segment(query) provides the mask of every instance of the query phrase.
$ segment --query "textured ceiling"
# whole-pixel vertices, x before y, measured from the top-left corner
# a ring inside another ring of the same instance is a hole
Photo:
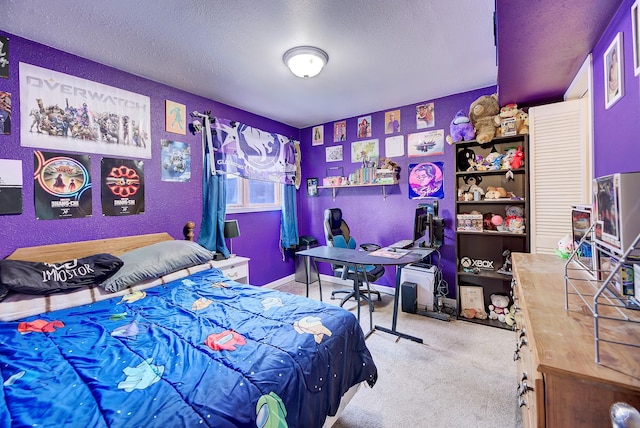
[[[3,0],[0,5],[0,29],[4,31],[162,83],[301,128],[312,125],[427,100],[496,84],[497,72],[493,30],[494,0],[419,1],[343,0],[232,0],[193,0],[189,1],[159,0],[134,1],[128,0],[91,1],[59,0],[53,3],[36,0]],[[304,80],[293,76],[281,60],[284,52],[297,45],[314,45],[326,51],[331,59],[318,77]]]
[[[159,82],[301,128],[498,84],[501,104],[516,102],[524,106],[559,100],[587,55],[592,49],[622,0],[446,0],[405,0],[393,2],[386,0],[189,0],[117,0],[101,1],[59,0],[53,3],[36,0],[0,0],[0,30]],[[329,53],[329,63],[318,77],[304,80],[293,76],[282,62],[283,52],[297,45],[314,45]],[[494,44],[494,8],[497,15],[498,55]],[[500,71],[495,64],[499,55]]]

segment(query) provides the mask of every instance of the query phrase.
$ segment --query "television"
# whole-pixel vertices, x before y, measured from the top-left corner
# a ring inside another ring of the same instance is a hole
[[[640,191],[640,171],[631,173],[617,173],[596,178],[593,182],[593,212],[595,224],[595,242],[617,253],[624,253],[633,243],[640,231]]]
[[[417,205],[415,213],[414,222],[413,247],[440,247],[444,241],[444,219],[438,216],[438,200],[428,203],[421,203]]]

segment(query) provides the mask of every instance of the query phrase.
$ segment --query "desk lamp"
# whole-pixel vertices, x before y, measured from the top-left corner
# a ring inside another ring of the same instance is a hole
[[[234,257],[232,246],[232,239],[240,236],[239,226],[238,225],[238,221],[234,219],[235,220],[225,220],[224,227],[224,237],[229,238],[230,246],[230,253],[229,258]]]

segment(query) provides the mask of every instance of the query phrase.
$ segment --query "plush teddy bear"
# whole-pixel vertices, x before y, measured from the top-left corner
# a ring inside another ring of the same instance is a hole
[[[490,311],[489,314],[489,319],[498,319],[499,321],[504,323],[506,320],[506,316],[509,312],[508,306],[509,304],[509,297],[504,295],[492,294],[490,297],[491,303],[489,306]]]
[[[477,142],[482,143],[486,143],[490,141],[495,137],[496,133],[495,117],[499,112],[499,106],[497,98],[497,94],[493,94],[480,97],[471,104],[469,114],[469,118],[471,119],[475,132]]]
[[[478,176],[466,175],[463,178],[465,185],[460,187],[458,196],[462,196],[466,194],[470,194],[473,198],[475,192],[478,192],[479,196],[485,194],[484,190],[478,185],[482,182],[482,177]]]
[[[529,117],[527,113],[521,110],[519,110],[517,115],[516,116],[516,126],[517,134],[529,134]]]
[[[516,233],[524,233],[524,221],[523,214],[524,216],[523,207],[516,205],[505,205],[506,217],[506,227],[509,232]]]
[[[473,125],[471,121],[467,115],[465,115],[464,111],[460,110],[454,117],[450,125],[450,135],[447,135],[446,140],[450,145],[455,142],[459,142],[465,140],[473,140],[475,137],[475,133]]]

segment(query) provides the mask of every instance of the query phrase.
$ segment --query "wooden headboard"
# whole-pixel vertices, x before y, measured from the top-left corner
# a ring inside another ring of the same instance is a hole
[[[38,262],[57,263],[78,258],[86,257],[98,253],[108,253],[117,256],[129,251],[145,246],[164,241],[173,240],[173,237],[167,233],[155,233],[149,234],[112,238],[65,243],[40,246],[19,248],[6,258],[8,259]],[[188,222],[185,226],[183,230],[186,239],[193,240],[193,234],[194,222]]]

